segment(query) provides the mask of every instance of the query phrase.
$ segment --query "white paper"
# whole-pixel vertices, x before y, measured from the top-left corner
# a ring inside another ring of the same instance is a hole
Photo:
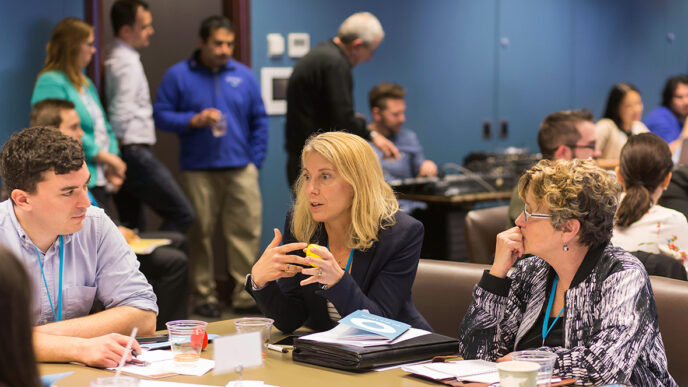
[[[228,387],[278,387],[276,386],[264,384],[264,382],[262,381],[244,380],[241,381],[237,380],[238,381],[231,381],[225,386]]]
[[[190,387],[207,386],[211,385],[204,385],[185,383],[170,382],[149,380],[143,379],[139,379],[138,387]]]
[[[482,360],[463,360],[443,363],[428,363],[403,367],[402,370],[437,380],[452,378],[460,380],[486,383],[490,384],[499,381],[499,375],[495,363]]]
[[[137,357],[138,360],[144,361],[150,363],[146,365],[127,364],[122,368],[122,372],[141,376],[145,376],[153,378],[158,378],[172,376],[180,374],[183,375],[202,376],[214,367],[215,362],[208,359],[200,358],[195,364],[180,366],[174,362],[172,351],[159,350],[155,351],[147,351]],[[114,370],[117,368],[108,368]]]
[[[262,355],[262,349],[261,336],[260,332],[248,332],[250,333],[238,334],[216,338],[214,341],[215,374],[235,372],[237,367],[241,366],[245,368],[258,366],[262,365],[263,358]]]
[[[341,324],[328,331],[302,336],[301,339],[309,340],[318,342],[342,344],[347,345],[351,345],[359,347],[364,347],[394,344],[425,335],[430,334],[430,332],[421,329],[411,328],[395,339],[391,340],[378,335],[371,337],[368,335],[362,337],[356,335],[357,329]]]

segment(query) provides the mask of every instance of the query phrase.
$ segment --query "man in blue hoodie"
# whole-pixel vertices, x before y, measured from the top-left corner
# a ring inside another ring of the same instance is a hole
[[[231,58],[234,46],[235,35],[229,20],[221,16],[212,16],[203,21],[200,30],[200,48],[188,59],[174,65],[166,73],[159,88],[154,106],[154,120],[159,129],[177,133],[180,141],[180,159],[183,187],[195,210],[197,218],[191,228],[189,238],[193,283],[195,312],[207,317],[219,317],[220,313],[213,269],[212,237],[219,216],[221,221],[226,245],[227,267],[236,284],[231,301],[235,310],[254,308],[254,301],[243,289],[242,285],[258,254],[261,225],[262,204],[258,182],[258,171],[264,159],[267,147],[268,123],[257,80],[249,68]]]

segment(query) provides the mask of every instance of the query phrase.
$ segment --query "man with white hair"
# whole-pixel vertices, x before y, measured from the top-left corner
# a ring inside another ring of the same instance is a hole
[[[287,177],[291,187],[301,172],[300,158],[302,149],[307,138],[315,132],[343,130],[360,136],[374,143],[387,157],[400,158],[397,149],[388,139],[368,130],[365,117],[354,112],[352,70],[358,64],[371,60],[375,51],[384,37],[384,31],[378,19],[369,12],[360,12],[349,16],[340,26],[336,37],[318,44],[295,65],[287,86],[287,110],[285,134],[288,157],[287,168]]]

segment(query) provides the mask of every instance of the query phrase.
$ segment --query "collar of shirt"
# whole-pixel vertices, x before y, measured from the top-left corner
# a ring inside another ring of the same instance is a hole
[[[119,53],[129,55],[136,58],[138,60],[140,59],[140,55],[138,51],[134,48],[118,38],[115,38],[112,43],[112,44],[109,48],[110,52],[117,50]]]

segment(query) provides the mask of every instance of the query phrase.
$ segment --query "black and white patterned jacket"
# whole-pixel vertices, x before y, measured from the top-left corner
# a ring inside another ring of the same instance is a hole
[[[648,275],[641,263],[629,253],[610,244],[589,251],[565,294],[564,347],[542,347],[558,355],[554,371],[556,375],[575,378],[578,384],[628,384],[636,386],[677,386],[668,372],[665,350],[658,327],[656,306]],[[518,343],[533,326],[545,304],[547,279],[553,269],[543,260],[537,257],[527,257],[516,262],[510,278],[500,279],[485,273],[480,283],[474,290],[474,300],[463,320],[459,330],[460,352],[465,359],[483,359],[493,361],[515,350]]]

